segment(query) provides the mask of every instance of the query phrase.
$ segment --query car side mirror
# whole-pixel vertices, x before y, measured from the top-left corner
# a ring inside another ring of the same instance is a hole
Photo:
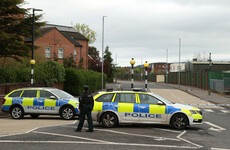
[[[54,96],[50,96],[50,99],[58,99]]]
[[[157,105],[165,105],[162,101],[158,101]]]

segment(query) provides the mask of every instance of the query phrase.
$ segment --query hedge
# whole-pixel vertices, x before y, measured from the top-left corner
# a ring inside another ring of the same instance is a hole
[[[89,92],[94,92],[100,89],[101,89],[101,73],[95,72],[96,71],[86,70],[78,70],[75,68],[66,68],[65,79],[64,86],[64,90],[69,93],[75,96],[78,96],[82,94],[83,92],[83,87],[84,85],[88,85],[89,87]],[[106,76],[104,73],[104,86],[105,88],[106,80]]]

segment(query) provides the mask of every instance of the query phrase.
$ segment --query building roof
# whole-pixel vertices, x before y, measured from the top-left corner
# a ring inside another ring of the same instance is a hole
[[[47,24],[38,31],[41,35],[40,37],[36,37],[35,40],[39,39],[42,36],[55,29],[56,29],[64,36],[76,47],[81,47],[83,46],[76,41],[76,40],[89,41],[88,39],[78,32],[72,27],[67,26],[63,26],[57,25]],[[32,41],[31,37],[27,37],[23,40],[26,42],[30,42]]]

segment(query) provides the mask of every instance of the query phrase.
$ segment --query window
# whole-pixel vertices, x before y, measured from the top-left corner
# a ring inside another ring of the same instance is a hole
[[[77,50],[74,50],[74,59],[76,62],[77,58]]]
[[[42,91],[44,90],[40,91],[40,97],[43,98],[50,98],[50,96],[54,96],[57,97],[51,93],[47,91]]]
[[[10,94],[8,97],[19,97],[22,91],[21,89],[20,91],[16,91]]]
[[[63,58],[63,54],[64,50],[63,48],[59,48],[58,51],[58,58],[62,58],[61,59]]]
[[[129,93],[119,93],[121,94],[117,94],[115,99],[114,102],[130,103],[136,103],[135,94]]]
[[[105,94],[96,99],[97,102],[111,102],[114,94],[112,93],[110,94]]]
[[[139,94],[140,102],[142,104],[152,104],[157,105],[159,100],[156,98],[150,95],[144,94]]]
[[[36,97],[37,95],[37,90],[24,90],[24,91],[21,97]]]
[[[46,47],[45,50],[45,58],[50,58],[51,48],[50,47]]]

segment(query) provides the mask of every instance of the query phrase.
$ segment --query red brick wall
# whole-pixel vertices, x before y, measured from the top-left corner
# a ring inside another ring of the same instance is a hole
[[[58,62],[63,63],[63,59],[59,58],[58,57],[58,50],[59,48],[63,48],[64,49],[63,56],[65,58],[71,55],[71,54],[74,55],[74,50],[77,50],[77,58],[76,62],[78,66],[78,64],[80,60],[80,54],[82,54],[83,60],[84,61],[83,64],[84,69],[88,69],[87,59],[85,59],[88,55],[88,42],[84,41],[77,41],[84,47],[76,47],[64,36],[56,29],[53,29],[53,30],[49,32],[35,41],[35,45],[38,46],[39,46],[39,48],[35,50],[35,59],[37,55],[38,57],[36,58],[49,59],[54,59],[54,52],[55,52],[58,59]],[[51,54],[50,58],[45,58],[45,49],[46,47],[50,47],[51,49]]]

